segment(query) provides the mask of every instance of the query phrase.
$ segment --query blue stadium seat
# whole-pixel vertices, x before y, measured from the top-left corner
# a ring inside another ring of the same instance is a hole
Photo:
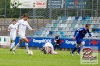
[[[58,30],[61,31],[63,29],[60,27],[58,27]]]
[[[56,29],[53,27],[52,26],[51,31],[54,31]]]
[[[86,17],[82,17],[82,20],[86,20]]]
[[[60,34],[61,35],[63,35],[65,33],[61,31]]]
[[[86,20],[90,20],[90,17],[86,17]]]
[[[53,31],[49,31],[49,35],[52,35],[53,33]]]
[[[75,17],[75,20],[78,20],[79,17]]]

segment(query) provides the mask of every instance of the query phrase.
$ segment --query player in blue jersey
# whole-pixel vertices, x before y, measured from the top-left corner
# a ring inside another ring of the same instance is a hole
[[[75,39],[77,44],[76,43],[76,47],[71,51],[71,55],[73,56],[75,51],[78,49],[77,54],[78,55],[80,55],[80,46],[84,46],[85,42],[84,43],[83,39],[85,36],[87,32],[91,38],[91,36],[92,36],[89,30],[90,28],[90,24],[86,24],[85,27],[81,28],[79,28],[75,31],[74,36],[73,40],[74,39]]]

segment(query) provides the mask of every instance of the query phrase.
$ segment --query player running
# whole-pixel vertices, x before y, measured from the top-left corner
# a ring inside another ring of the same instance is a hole
[[[83,47],[85,43],[83,40],[83,38],[84,38],[86,33],[88,33],[90,37],[92,36],[89,30],[90,28],[90,24],[86,24],[84,29],[84,26],[83,28],[79,28],[75,31],[74,36],[73,40],[74,39],[75,39],[77,44],[76,43],[76,47],[71,51],[71,55],[74,56],[74,53],[78,48],[77,55],[80,55],[80,48],[81,44]]]
[[[44,43],[46,44],[44,45],[42,50],[44,53],[45,54],[58,54],[58,53],[54,51],[54,49],[53,45],[49,42],[46,42],[48,43]]]
[[[11,42],[10,47],[10,51],[12,51],[13,47],[14,49],[15,43],[16,42],[14,42],[16,38],[17,31],[18,31],[16,23],[16,20],[14,18],[12,21],[12,25],[11,23],[8,28],[8,32],[10,32],[10,38]]]
[[[28,23],[27,18],[28,20],[28,15],[26,14],[24,14],[22,19],[20,20],[16,23],[18,26],[18,30],[19,30],[18,34],[20,38],[20,40],[18,44],[17,44],[13,50],[14,55],[15,53],[15,51],[17,47],[21,44],[22,44],[23,41],[25,41],[26,48],[27,54],[29,51],[28,44],[28,40],[25,36],[27,26],[30,30],[35,30],[31,28]]]

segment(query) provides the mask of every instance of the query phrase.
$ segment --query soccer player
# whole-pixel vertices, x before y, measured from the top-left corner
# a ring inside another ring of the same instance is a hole
[[[85,27],[81,28],[79,28],[75,31],[74,36],[73,40],[74,39],[75,39],[77,44],[76,43],[76,47],[71,51],[71,55],[74,56],[74,53],[78,48],[77,55],[80,55],[80,47],[83,46],[84,46],[85,42],[83,41],[83,37],[84,38],[86,33],[88,33],[90,37],[92,36],[89,30],[90,28],[90,24],[86,24]]]
[[[11,52],[14,47],[15,45],[15,42],[14,42],[16,38],[17,31],[18,31],[16,23],[16,20],[14,18],[12,21],[12,25],[11,23],[8,28],[8,32],[10,32],[10,38],[11,42],[10,49]]]
[[[20,40],[18,44],[17,44],[13,50],[14,55],[15,53],[15,51],[17,47],[21,44],[22,44],[23,41],[25,41],[26,48],[27,54],[29,51],[28,44],[28,40],[25,36],[27,26],[30,30],[35,30],[31,28],[28,23],[27,18],[28,20],[28,15],[26,14],[24,14],[22,19],[20,20],[16,23],[18,26],[18,30],[19,30],[18,34],[20,38]]]
[[[54,49],[53,45],[49,42],[45,43],[45,45],[43,46],[44,50],[43,48],[44,54],[58,54],[58,53],[54,51]]]

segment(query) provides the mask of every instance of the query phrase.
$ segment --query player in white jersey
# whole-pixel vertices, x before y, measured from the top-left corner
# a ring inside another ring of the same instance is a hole
[[[43,48],[44,54],[58,54],[58,53],[54,51],[54,49],[53,45],[49,42],[45,43],[45,45],[43,46],[44,50]]]
[[[28,52],[29,51],[28,44],[28,39],[25,37],[26,31],[27,26],[30,30],[35,30],[31,28],[28,23],[27,18],[28,20],[28,15],[26,14],[24,14],[22,19],[20,20],[16,23],[18,26],[18,30],[19,30],[18,34],[20,38],[20,39],[19,43],[15,46],[13,53],[15,53],[16,48],[21,44],[22,44],[23,41],[25,41],[26,51]]]
[[[18,31],[16,23],[16,20],[14,18],[12,21],[12,25],[11,23],[8,28],[8,32],[10,32],[10,38],[11,42],[10,49],[11,52],[14,47],[15,45],[15,42],[14,42],[16,38],[17,31]]]

